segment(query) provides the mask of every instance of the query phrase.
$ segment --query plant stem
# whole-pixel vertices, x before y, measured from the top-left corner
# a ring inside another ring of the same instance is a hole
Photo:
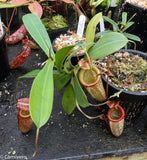
[[[32,157],[35,157],[36,154],[38,149],[37,145],[38,143],[39,132],[39,128],[37,128],[36,136],[35,147],[35,151]]]
[[[104,114],[99,115],[94,117],[92,117],[84,113],[81,109],[76,99],[76,104],[77,108],[83,115],[89,119],[92,119],[90,120],[94,119],[99,118],[104,116]]]
[[[85,51],[89,64],[90,68],[90,71],[93,77],[95,77],[95,76],[92,69],[92,64],[90,60],[90,58],[85,48],[82,47]]]
[[[106,91],[106,97],[108,97],[108,88],[109,76],[109,57],[108,55],[107,66],[107,78]]]
[[[10,20],[8,26],[8,30],[9,30],[11,23],[13,19],[16,8],[16,6],[13,10]]]
[[[134,44],[134,50],[136,50],[136,43],[133,41],[130,40],[128,41]]]
[[[18,79],[16,86],[15,94],[14,101],[17,109],[17,99],[16,96],[17,98],[17,93],[19,82],[19,81]]]
[[[76,105],[78,110],[87,118],[91,120],[94,119],[104,117],[104,119],[108,128],[109,129],[110,129],[106,116],[103,114],[97,115],[99,116],[92,117],[84,113],[81,109],[76,99]]]

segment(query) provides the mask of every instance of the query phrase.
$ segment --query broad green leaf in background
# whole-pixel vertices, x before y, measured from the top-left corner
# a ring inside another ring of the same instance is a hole
[[[132,14],[134,15],[126,22],[128,23],[135,17],[137,13]]]
[[[123,30],[121,31],[123,32],[133,25],[134,23],[135,22],[131,22],[127,23],[127,24]]]
[[[76,75],[73,77],[73,78],[72,82],[74,83],[72,83],[75,95],[76,98],[80,106],[84,108],[90,105],[84,92]]]
[[[136,13],[127,21],[126,19],[127,23],[126,21],[124,29],[120,32],[123,32],[135,23],[130,21],[136,16]],[[122,17],[123,15],[123,13],[125,14],[127,14],[128,13],[124,12],[122,13]],[[127,19],[127,17],[125,18]],[[126,15],[126,16],[127,16],[128,15]]]
[[[88,24],[86,31],[86,43],[88,43],[93,42],[95,37],[95,33],[96,27],[100,20],[102,16],[102,15],[101,11],[100,13],[96,14],[90,21]],[[86,47],[87,52],[92,45],[90,45]]]
[[[56,90],[58,91],[64,87],[65,85],[65,83],[66,85],[69,80],[70,80],[71,76],[70,74],[67,74],[63,72],[62,73],[57,71],[58,70],[54,70],[54,82]]]
[[[95,8],[101,4],[104,0],[99,0],[95,2],[94,6]]]
[[[50,61],[52,60],[50,58],[44,67],[39,73],[35,79],[32,86],[30,96],[30,113],[33,120],[37,127],[38,128],[42,127],[48,120],[50,116],[52,109],[54,92],[53,75],[53,69],[54,61]]]
[[[76,107],[76,103],[74,94],[72,85],[71,84],[70,82],[65,89],[63,94],[62,101],[62,105],[64,110],[67,114],[71,114],[75,108]]]
[[[141,40],[138,36],[128,33],[122,33],[123,35],[127,37],[127,38],[132,40],[141,42]]]
[[[111,24],[112,24],[113,28],[113,31],[117,32],[119,29],[117,23],[113,20],[106,16],[103,16],[103,18]]]
[[[78,51],[82,49],[82,48],[86,48],[84,47],[91,45],[89,46],[96,44],[93,42],[89,42],[91,43],[80,43],[82,44],[78,43],[75,45],[80,46],[78,48],[73,51],[72,52],[67,58],[66,60],[71,59],[73,55],[76,55]],[[83,51],[83,53],[84,53],[84,52]]]
[[[109,8],[111,3],[111,0],[107,0],[107,8]]]
[[[93,47],[90,48],[88,53],[90,57],[92,57],[94,60],[97,59],[104,57],[115,52],[123,47],[127,44],[128,40],[123,34],[116,32],[109,32],[111,33],[107,33],[98,41],[96,43]]]
[[[25,26],[30,34],[33,38],[38,44],[46,54],[49,58],[49,52],[51,46],[52,53],[52,57],[54,57],[54,53],[53,51],[51,42],[47,32],[39,17],[37,15],[33,14],[29,13],[31,14],[27,14],[23,16],[23,21]]]
[[[76,46],[74,45],[69,45],[71,46],[67,46],[62,48],[56,52],[55,57],[56,66],[59,72],[60,72],[64,71],[62,70],[63,64],[66,58],[74,47]]]
[[[95,38],[99,39],[100,38],[105,34],[109,32],[114,32],[110,30],[104,30],[106,31],[99,32],[95,34]]]
[[[127,12],[122,12],[122,23],[125,24],[127,23]]]
[[[18,80],[21,80],[23,78],[33,78],[37,76],[40,71],[40,69],[35,69],[37,70],[34,70],[25,74],[25,75],[18,77]]]

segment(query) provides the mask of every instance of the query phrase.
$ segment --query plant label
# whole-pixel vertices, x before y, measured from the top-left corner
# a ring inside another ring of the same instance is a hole
[[[100,29],[101,33],[103,31],[105,31],[104,20],[102,17],[100,20]]]
[[[3,30],[1,18],[1,12],[0,15],[0,28],[1,34],[0,35],[4,35],[3,34]],[[1,39],[1,36],[0,37]]]
[[[111,0],[111,2],[110,6],[112,7],[116,7],[117,5],[117,0]]]
[[[77,32],[77,36],[78,34],[81,38],[83,35],[85,25],[85,21],[86,19],[84,15],[80,15],[78,23]]]

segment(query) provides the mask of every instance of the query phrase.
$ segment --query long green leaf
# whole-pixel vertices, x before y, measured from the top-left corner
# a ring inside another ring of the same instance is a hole
[[[135,17],[137,13],[132,14],[134,15],[126,22],[128,23]]]
[[[133,22],[129,22],[130,23],[127,23],[126,27],[121,31],[123,32],[133,25],[135,23]]]
[[[107,8],[109,8],[111,3],[111,0],[107,0]]]
[[[114,32],[110,30],[104,30],[106,31],[99,32],[95,34],[95,38],[98,39],[100,38],[105,34],[109,32]]]
[[[30,72],[25,74],[25,75],[18,77],[18,80],[21,80],[23,78],[33,78],[37,76],[40,71],[40,69],[37,69]]]
[[[0,3],[0,8],[11,8],[20,7],[28,4],[28,2],[23,2],[25,3],[14,4],[4,3]]]
[[[56,70],[54,70],[54,82],[56,90],[58,91],[64,87],[70,79],[71,77],[71,75],[69,74],[67,74],[63,72],[64,73],[59,72]]]
[[[142,42],[141,41],[141,40],[138,36],[128,33],[123,33],[124,35],[125,36],[129,39],[136,41]]]
[[[96,27],[100,20],[102,16],[102,15],[101,11],[100,13],[96,14],[90,21],[88,24],[86,31],[86,43],[88,43],[93,42],[95,37],[95,33]],[[87,52],[92,45],[90,45],[86,47]]]
[[[54,92],[53,81],[53,69],[54,61],[49,60],[44,67],[39,73],[35,79],[32,86],[30,96],[30,113],[33,120],[37,127],[38,128],[42,127],[48,120],[50,116],[52,109]]]
[[[117,32],[119,29],[117,23],[113,20],[106,16],[103,16],[103,18],[111,24],[112,24],[113,28],[113,31]]]
[[[95,2],[94,6],[95,8],[99,6],[104,0],[99,0]]]
[[[90,57],[92,57],[94,60],[97,59],[104,57],[120,49],[126,45],[128,41],[128,40],[123,34],[116,32],[109,32],[111,33],[107,33],[98,41],[96,43],[93,47],[91,47],[88,53]]]
[[[41,21],[37,15],[33,14],[29,13],[31,14],[27,14],[23,16],[23,21],[25,26],[30,34],[33,38],[38,44],[46,54],[49,58],[49,52],[51,46],[52,53],[52,57],[54,57],[54,53],[53,51],[51,42],[47,32],[44,26]]]
[[[123,12],[122,15],[122,23],[125,24],[127,23],[127,12]]]
[[[55,56],[56,66],[59,72],[60,72],[64,71],[62,70],[63,64],[65,60],[71,51],[74,47],[76,45],[70,45],[72,46],[67,46],[62,48],[56,52]]]
[[[84,108],[90,105],[90,103],[89,103],[85,94],[82,88],[78,79],[76,75],[73,77],[73,83],[72,83],[75,95],[76,98],[80,106]]]
[[[71,114],[75,108],[76,107],[76,103],[74,94],[72,85],[71,84],[70,82],[66,88],[65,88],[62,100],[62,105],[64,110],[67,114]]]
[[[67,60],[71,59],[73,55],[76,55],[78,51],[82,49],[82,48],[86,48],[84,47],[91,45],[89,46],[96,44],[93,42],[88,43],[77,44],[75,45],[80,46],[72,52],[67,58]]]

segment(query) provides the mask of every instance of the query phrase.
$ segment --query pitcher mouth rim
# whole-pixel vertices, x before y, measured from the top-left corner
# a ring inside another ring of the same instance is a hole
[[[31,117],[30,113],[27,115],[22,115],[22,111],[23,111],[25,110],[21,109],[19,111],[19,116],[22,118],[27,119],[25,118],[30,118]]]
[[[109,110],[107,116],[110,121],[114,122],[118,122],[122,120],[125,116],[125,112],[123,108],[119,105],[118,104],[117,109],[120,111],[121,115],[119,119],[113,119],[111,118],[111,114],[115,109],[115,107],[114,107],[110,109]]]
[[[81,69],[79,73],[79,79],[82,85],[86,87],[91,87],[97,84],[100,80],[101,76],[99,75],[98,75],[96,81],[92,83],[88,83],[90,84],[86,83],[83,79],[84,75],[84,73],[86,70]],[[95,71],[99,74],[101,73],[98,72],[100,72],[96,66],[91,67],[94,68]],[[81,76],[81,74],[82,74],[82,75]]]

